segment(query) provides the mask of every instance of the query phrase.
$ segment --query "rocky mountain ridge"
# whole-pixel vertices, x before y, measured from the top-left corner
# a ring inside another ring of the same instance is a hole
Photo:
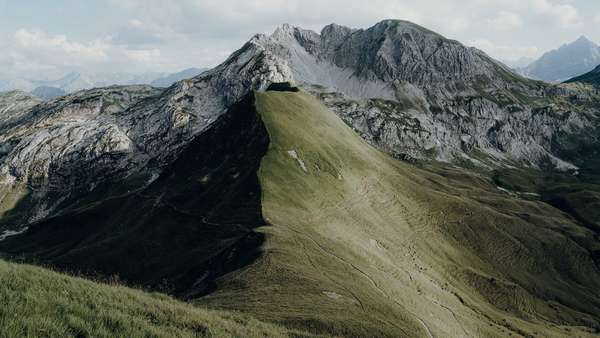
[[[399,157],[430,158],[446,161],[466,160],[480,165],[482,161],[472,155],[476,152],[482,154],[486,162],[537,166],[547,161],[563,169],[576,168],[556,156],[552,148],[553,138],[558,134],[574,134],[592,124],[595,114],[594,100],[590,95],[569,87],[555,87],[522,78],[475,48],[469,48],[412,23],[402,21],[386,20],[366,30],[354,30],[336,25],[326,26],[320,34],[287,25],[280,27],[270,36],[258,36],[252,41],[288,65],[294,81],[329,99],[325,102],[366,138],[379,147]],[[578,102],[570,102],[575,96]]]
[[[4,199],[19,185],[29,189],[70,191],[74,188],[92,190],[105,179],[127,179],[141,175],[146,183],[166,165],[172,162],[186,145],[251,90],[263,90],[273,82],[295,82],[316,94],[347,123],[372,144],[397,157],[409,159],[435,159],[485,167],[522,165],[531,166],[549,165],[563,169],[575,169],[576,165],[557,156],[560,145],[555,142],[558,136],[579,135],[580,131],[594,126],[597,94],[571,86],[552,86],[522,78],[477,49],[466,47],[419,26],[405,21],[387,20],[365,30],[357,30],[333,24],[325,27],[320,34],[287,25],[280,26],[271,36],[257,35],[216,68],[162,90],[146,86],[120,86],[82,91],[33,106],[24,106],[15,112],[14,103],[4,98],[3,107],[12,107],[0,123],[2,151],[0,169]]]
[[[580,83],[555,86],[524,79],[482,53],[408,22],[387,20],[363,31],[330,24],[320,34],[284,24],[270,36],[257,35],[218,67],[162,90],[148,86],[118,86],[82,91],[45,102],[21,92],[0,95],[0,252],[8,258],[18,258],[87,274],[119,277],[123,282],[177,295],[202,306],[251,313],[290,326],[329,336],[565,336],[593,336],[599,329],[600,250],[597,234],[598,215],[587,213],[600,199],[589,183],[581,181],[582,191],[573,190],[572,180],[545,182],[544,174],[573,169],[563,175],[578,181],[576,166],[588,165],[580,154],[596,148],[598,91]],[[568,186],[568,194],[542,195],[553,189],[537,189],[540,185]],[[449,162],[424,161],[414,166],[384,154],[407,159],[440,160]]]

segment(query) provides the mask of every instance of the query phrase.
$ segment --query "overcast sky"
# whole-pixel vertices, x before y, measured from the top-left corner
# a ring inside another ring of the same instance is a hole
[[[287,23],[319,31],[325,25],[333,22],[356,28],[366,28],[383,19],[403,19],[412,21],[469,45],[479,47],[494,57],[505,60],[523,57],[536,57],[547,51],[584,35],[596,42],[600,42],[600,0],[328,0],[62,0],[44,1],[22,0],[0,0],[0,75],[15,75],[43,77],[56,77],[71,69],[114,72],[175,71],[185,68],[215,66],[256,33],[270,33],[278,24]]]

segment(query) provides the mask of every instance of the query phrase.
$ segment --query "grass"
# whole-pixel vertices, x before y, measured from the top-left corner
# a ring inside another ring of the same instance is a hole
[[[107,271],[139,272],[138,280],[158,280],[162,276],[187,276],[179,281],[184,289],[207,273],[215,279],[214,293],[192,293],[193,303],[201,308],[239,312],[258,320],[312,335],[356,337],[443,337],[472,336],[497,337],[516,336],[535,337],[594,336],[600,328],[600,272],[594,255],[600,248],[594,233],[568,215],[540,200],[521,198],[497,189],[496,183],[483,175],[460,168],[430,163],[421,169],[394,159],[369,145],[330,110],[304,91],[255,93],[255,106],[245,104],[236,116],[228,114],[203,140],[199,140],[152,185],[142,192],[62,216],[22,235],[0,242],[0,249],[24,250],[34,248],[40,258],[50,252],[60,259],[78,256],[77,267],[105,259]],[[232,241],[249,233],[260,239],[248,247],[231,245]],[[93,329],[98,321],[92,315],[81,320],[83,329]],[[69,323],[66,317],[54,317],[49,323],[61,327]],[[145,314],[133,312],[131,322],[145,323]],[[65,300],[66,306],[78,306],[79,297]],[[64,247],[65,236],[71,236],[73,246]],[[137,304],[130,300],[124,300],[123,308]],[[54,313],[51,306],[41,313]],[[13,298],[24,293],[13,290]],[[173,317],[165,325],[175,325]]]
[[[201,309],[160,294],[144,292],[124,287],[100,284],[79,278],[59,274],[42,268],[5,262],[0,260],[0,297],[2,304],[0,308],[0,337],[287,337],[293,334],[299,336],[302,332],[294,332],[241,315]]]
[[[267,92],[256,93],[257,109],[269,133],[270,145],[259,171],[264,219],[272,226],[257,229],[266,235],[261,257],[254,263],[219,279],[217,291],[195,302],[220,309],[238,309],[264,319],[322,334],[349,336],[484,336],[488,337],[523,336],[561,337],[567,335],[591,336],[599,326],[600,303],[596,291],[600,283],[600,273],[589,255],[596,245],[591,233],[545,203],[520,199],[502,192],[488,179],[461,169],[433,165],[425,171],[395,160],[371,147],[317,100],[306,93]],[[298,158],[289,155],[293,149]]]
[[[97,199],[79,200],[77,208],[31,225],[26,233],[0,241],[0,252],[13,256],[22,257],[31,262],[51,265],[61,270],[79,272],[91,275],[118,275],[123,282],[174,294],[182,298],[197,297],[212,290],[214,278],[246,264],[253,259],[262,240],[261,236],[252,231],[253,227],[265,225],[261,214],[259,181],[256,173],[268,144],[266,133],[257,116],[246,109],[251,106],[250,102],[242,102],[210,129],[194,140],[172,165],[164,169],[160,177],[143,189],[109,198],[98,198],[107,195],[106,190],[94,194]]]
[[[585,169],[577,175],[570,173],[551,172],[532,169],[516,169],[498,169],[493,172],[492,176],[495,183],[499,186],[517,193],[529,195],[533,193],[539,195],[539,199],[552,205],[570,215],[576,220],[585,226],[597,232],[600,231],[600,181],[595,171]]]

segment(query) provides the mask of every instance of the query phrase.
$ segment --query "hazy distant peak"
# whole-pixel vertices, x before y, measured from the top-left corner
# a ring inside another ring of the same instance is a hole
[[[583,43],[596,45],[596,44],[585,36],[583,35],[581,35],[578,39],[573,42],[574,43],[578,44],[582,44]]]
[[[548,52],[525,68],[523,70],[523,74],[532,78],[542,80],[549,82],[561,82],[574,77],[587,73],[600,64],[600,47],[595,43],[583,35],[576,40],[570,43],[563,45],[559,48]]]

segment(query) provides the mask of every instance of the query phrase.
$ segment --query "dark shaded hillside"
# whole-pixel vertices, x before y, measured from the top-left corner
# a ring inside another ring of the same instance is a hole
[[[482,174],[454,166],[425,162],[423,169],[397,160],[372,147],[319,100],[303,90],[287,84],[272,85],[270,92],[253,92],[198,137],[148,187],[114,199],[90,199],[71,212],[33,224],[26,233],[0,241],[0,252],[65,269],[106,276],[117,274],[123,281],[166,291],[203,307],[237,312],[317,335],[352,337],[499,337],[514,336],[536,337],[593,336],[600,331],[598,240],[596,234],[559,210],[528,195],[497,189],[502,182],[489,180]]]
[[[600,87],[600,66],[597,67],[589,72],[571,79],[566,81],[567,83],[571,83],[578,82],[585,83],[593,85],[597,87]]]
[[[97,202],[70,213],[32,225],[25,234],[0,242],[0,251],[24,257],[29,260],[52,265],[62,269],[80,271],[89,274],[114,275],[129,283],[162,288],[185,297],[204,293],[209,290],[213,279],[252,260],[258,253],[263,238],[251,229],[265,224],[262,218],[260,199],[261,193],[256,173],[269,143],[267,134],[253,108],[253,96],[250,95],[235,106],[208,130],[193,141],[176,162],[166,169],[158,179],[145,189],[127,196]]]

